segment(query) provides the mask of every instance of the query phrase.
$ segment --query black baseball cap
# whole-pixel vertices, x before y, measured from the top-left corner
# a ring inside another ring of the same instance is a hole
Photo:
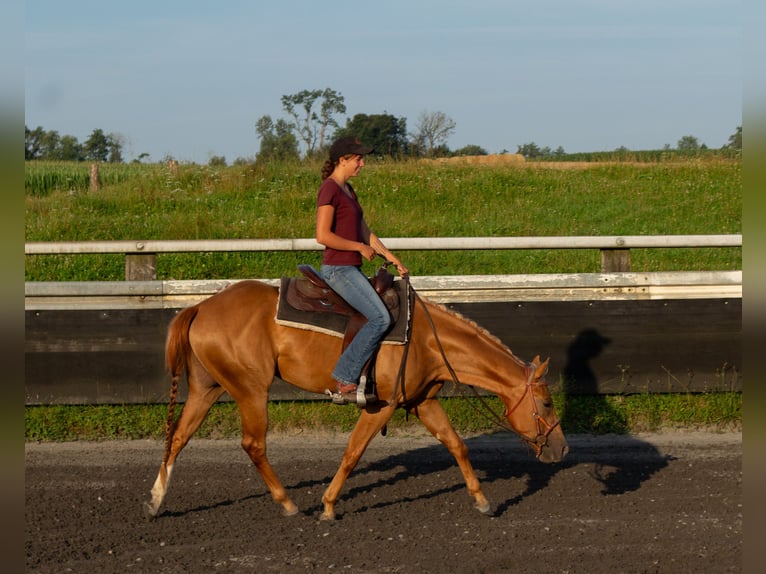
[[[333,143],[330,149],[329,154],[330,160],[335,161],[344,156],[349,155],[365,155],[373,152],[374,148],[363,144],[354,136],[341,137]]]

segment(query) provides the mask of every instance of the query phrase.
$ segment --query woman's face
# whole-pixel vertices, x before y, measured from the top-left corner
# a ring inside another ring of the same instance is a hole
[[[345,156],[340,159],[340,165],[348,177],[352,177],[358,175],[362,167],[364,167],[364,157],[361,155],[356,155]]]

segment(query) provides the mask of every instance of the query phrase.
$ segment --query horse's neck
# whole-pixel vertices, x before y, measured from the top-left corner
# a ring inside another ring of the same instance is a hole
[[[432,310],[434,319],[435,335],[439,340],[444,353],[437,349],[439,355],[436,359],[442,362],[447,380],[451,380],[453,370],[460,383],[479,387],[495,394],[502,388],[515,381],[523,382],[526,370],[524,362],[513,354],[499,339],[468,319],[443,307],[437,307]]]

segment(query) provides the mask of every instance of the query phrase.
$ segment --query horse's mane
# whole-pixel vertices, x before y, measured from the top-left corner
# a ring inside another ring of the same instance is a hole
[[[436,308],[453,317],[465,323],[477,331],[481,336],[505,351],[516,361],[522,366],[526,366],[525,362],[514,354],[510,348],[497,337],[478,324],[474,321],[458,312],[443,305],[421,297],[429,305]]]

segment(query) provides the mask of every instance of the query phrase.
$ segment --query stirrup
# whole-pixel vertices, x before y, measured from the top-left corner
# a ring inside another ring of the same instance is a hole
[[[338,392],[334,392],[329,389],[325,390],[325,394],[329,395],[333,403],[339,405],[354,404],[363,409],[369,403],[375,403],[379,401],[377,394],[365,392],[367,384],[367,377],[362,374],[355,393],[350,393],[342,394]]]

